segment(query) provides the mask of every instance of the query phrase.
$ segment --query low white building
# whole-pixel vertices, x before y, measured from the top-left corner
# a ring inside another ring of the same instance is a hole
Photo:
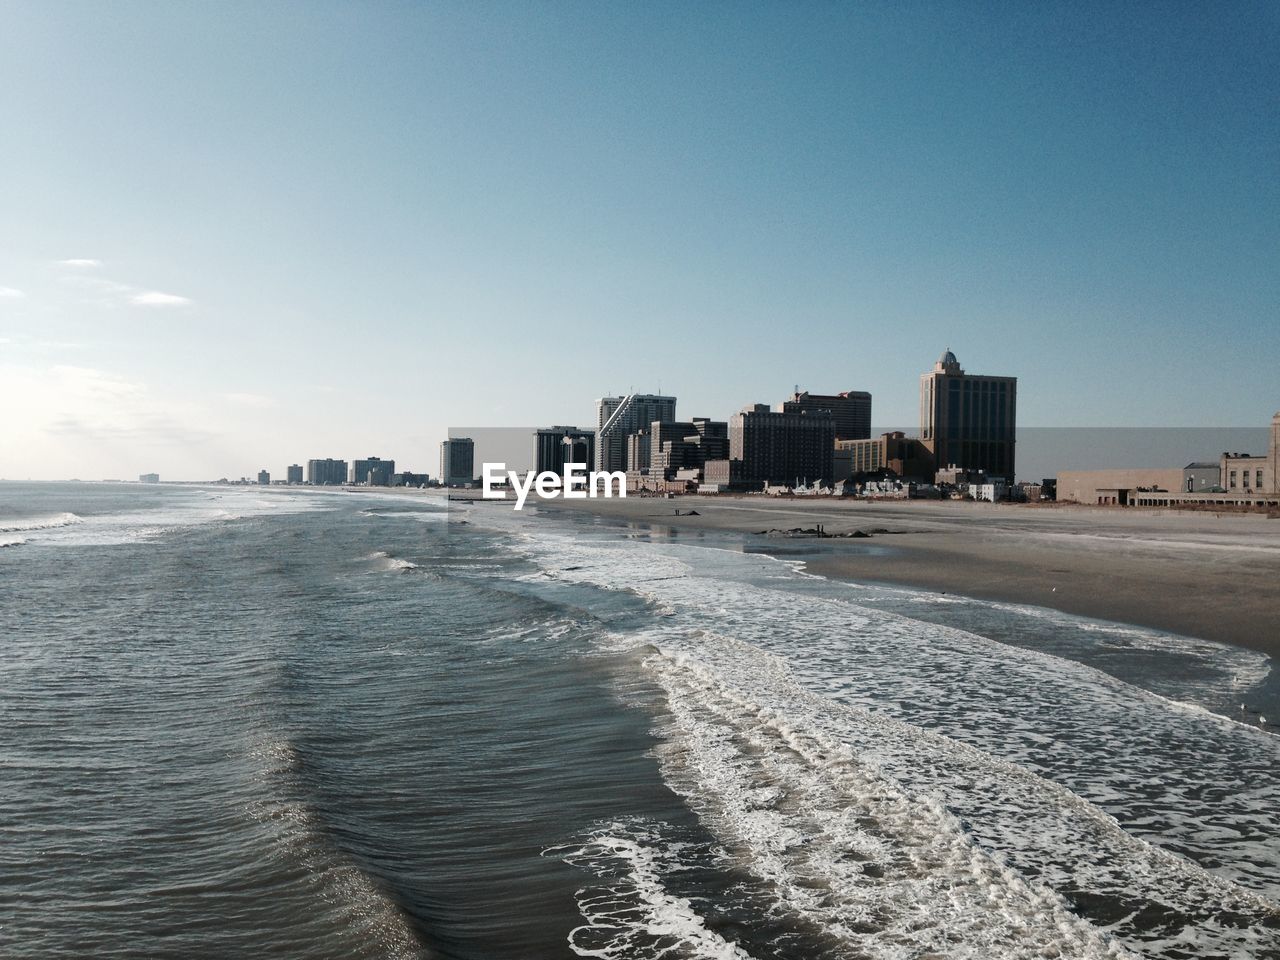
[[[994,479],[985,483],[969,484],[968,493],[974,500],[992,502],[998,502],[1004,500],[1007,495],[1007,485],[1004,480]]]

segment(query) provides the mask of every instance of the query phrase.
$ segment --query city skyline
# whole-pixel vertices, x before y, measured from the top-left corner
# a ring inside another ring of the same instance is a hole
[[[947,347],[974,369],[1017,376],[1019,425],[1245,427],[1265,422],[1278,403],[1274,362],[1280,188],[1274,176],[1277,19],[1271,7],[995,9],[545,6],[540,8],[167,6],[13,3],[0,42],[0,120],[11,133],[1,161],[0,402],[19,413],[0,424],[0,477],[212,477],[377,450],[428,473],[450,425],[593,423],[593,399],[644,390],[677,393],[683,411],[723,418],[747,403],[808,391],[866,390],[876,397],[876,428],[915,425],[918,376]]]

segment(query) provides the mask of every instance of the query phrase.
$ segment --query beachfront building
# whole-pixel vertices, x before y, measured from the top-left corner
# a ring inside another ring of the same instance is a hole
[[[325,459],[309,459],[307,466],[307,483],[313,485],[331,485],[340,486],[346,483],[348,471],[348,464],[346,460],[327,458]]]
[[[1223,453],[1218,464],[1194,461],[1183,469],[1063,471],[1057,477],[1058,500],[1090,504],[1133,506],[1204,505],[1209,506],[1266,507],[1280,506],[1280,412],[1272,417],[1267,453],[1261,455]]]
[[[729,453],[728,426],[727,421],[714,421],[707,418],[695,418],[691,421],[669,424],[651,424],[652,450],[650,466],[652,470],[667,473],[680,470],[701,470],[706,461],[727,458]]]
[[[645,428],[630,435],[627,442],[628,458],[628,476],[632,482],[644,478],[674,480],[683,472],[695,481],[701,480],[702,470],[706,461],[727,459],[729,454],[728,422],[695,417],[692,421],[654,421]]]
[[[298,464],[294,464],[287,467],[287,483],[291,485],[298,484],[302,484],[304,479],[304,468]]]
[[[470,438],[463,437],[459,438],[449,438],[440,444],[440,468],[439,473],[442,483],[447,486],[469,486],[475,481],[474,454],[474,441]]]
[[[628,435],[626,442],[626,461],[628,465],[628,474],[647,474],[650,467],[651,443],[651,435],[648,427]]]
[[[953,465],[966,470],[980,470],[992,477],[1002,477],[1012,482],[1015,475],[1016,378],[966,374],[953,353],[947,349],[930,371],[921,376],[920,438],[938,466]]]
[[[1228,493],[1255,494],[1280,494],[1280,412],[1272,418],[1268,450],[1265,454],[1257,455],[1223,452],[1219,464],[1220,478],[1218,482]]]
[[[399,487],[424,488],[430,485],[430,476],[424,473],[420,474],[408,471],[393,473],[390,486]]]
[[[627,449],[627,437],[655,421],[670,422],[675,420],[676,398],[671,396],[640,394],[629,394],[625,396],[604,397],[597,400],[597,424],[594,455],[594,469],[598,471],[624,471],[628,470]]]
[[[350,482],[354,485],[381,486],[390,486],[392,477],[395,472],[395,460],[383,460],[377,457],[370,457],[366,459],[353,461],[350,476]]]
[[[150,483],[152,484],[159,483],[159,477],[158,473],[147,473],[139,475],[139,482],[144,483]]]
[[[1182,490],[1189,493],[1210,491],[1220,486],[1221,476],[1220,463],[1202,461],[1189,463],[1183,470],[1183,485]]]
[[[270,484],[270,473],[265,469],[258,471],[257,480],[258,485],[266,486]]]
[[[838,438],[835,442],[834,465],[835,479],[842,480],[888,470],[903,478],[919,480],[933,480],[935,469],[932,453],[922,441],[906,436],[902,431],[886,432],[876,439],[843,440]]]
[[[826,410],[832,414],[836,441],[868,439],[871,435],[871,416],[872,398],[870,392],[858,391],[847,391],[832,395],[812,394],[806,391],[797,391],[777,408],[781,411],[791,413],[812,413]]]
[[[535,472],[540,474],[548,471],[562,476],[565,463],[582,463],[590,467],[594,462],[595,437],[593,432],[573,426],[554,426],[538,429],[535,433]]]
[[[748,484],[790,485],[798,482],[812,484],[833,479],[834,421],[830,411],[786,412],[771,410],[765,403],[745,407],[728,421],[729,459],[741,461],[741,476]]]

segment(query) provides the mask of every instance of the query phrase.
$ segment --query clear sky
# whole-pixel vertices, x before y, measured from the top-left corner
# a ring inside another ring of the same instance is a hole
[[[779,402],[793,388],[872,391],[877,425],[917,423],[918,378],[949,345],[969,372],[1019,376],[1019,423],[1030,425],[1264,426],[1280,404],[1280,11],[1276,3],[232,3],[0,2],[0,477],[234,477],[315,457],[384,456],[433,475],[447,427],[591,423],[596,396],[633,390],[675,393],[680,414],[722,417],[749,402]]]

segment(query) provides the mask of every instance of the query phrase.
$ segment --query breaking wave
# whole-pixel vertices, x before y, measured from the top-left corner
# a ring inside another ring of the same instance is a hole
[[[633,591],[650,602],[655,617],[628,641],[651,649],[644,668],[667,695],[659,750],[664,776],[740,863],[777,893],[777,908],[819,923],[843,947],[877,955],[1038,956],[1047,941],[1071,956],[1280,956],[1280,856],[1273,839],[1280,831],[1280,741],[1226,718],[1185,708],[1083,664],[827,595],[789,591],[761,561],[713,550],[563,536],[543,528],[524,543],[542,578]]]
[[[79,524],[83,522],[82,518],[75,513],[64,512],[55,515],[23,520],[16,519],[0,520],[0,534],[10,534],[53,529]]]

